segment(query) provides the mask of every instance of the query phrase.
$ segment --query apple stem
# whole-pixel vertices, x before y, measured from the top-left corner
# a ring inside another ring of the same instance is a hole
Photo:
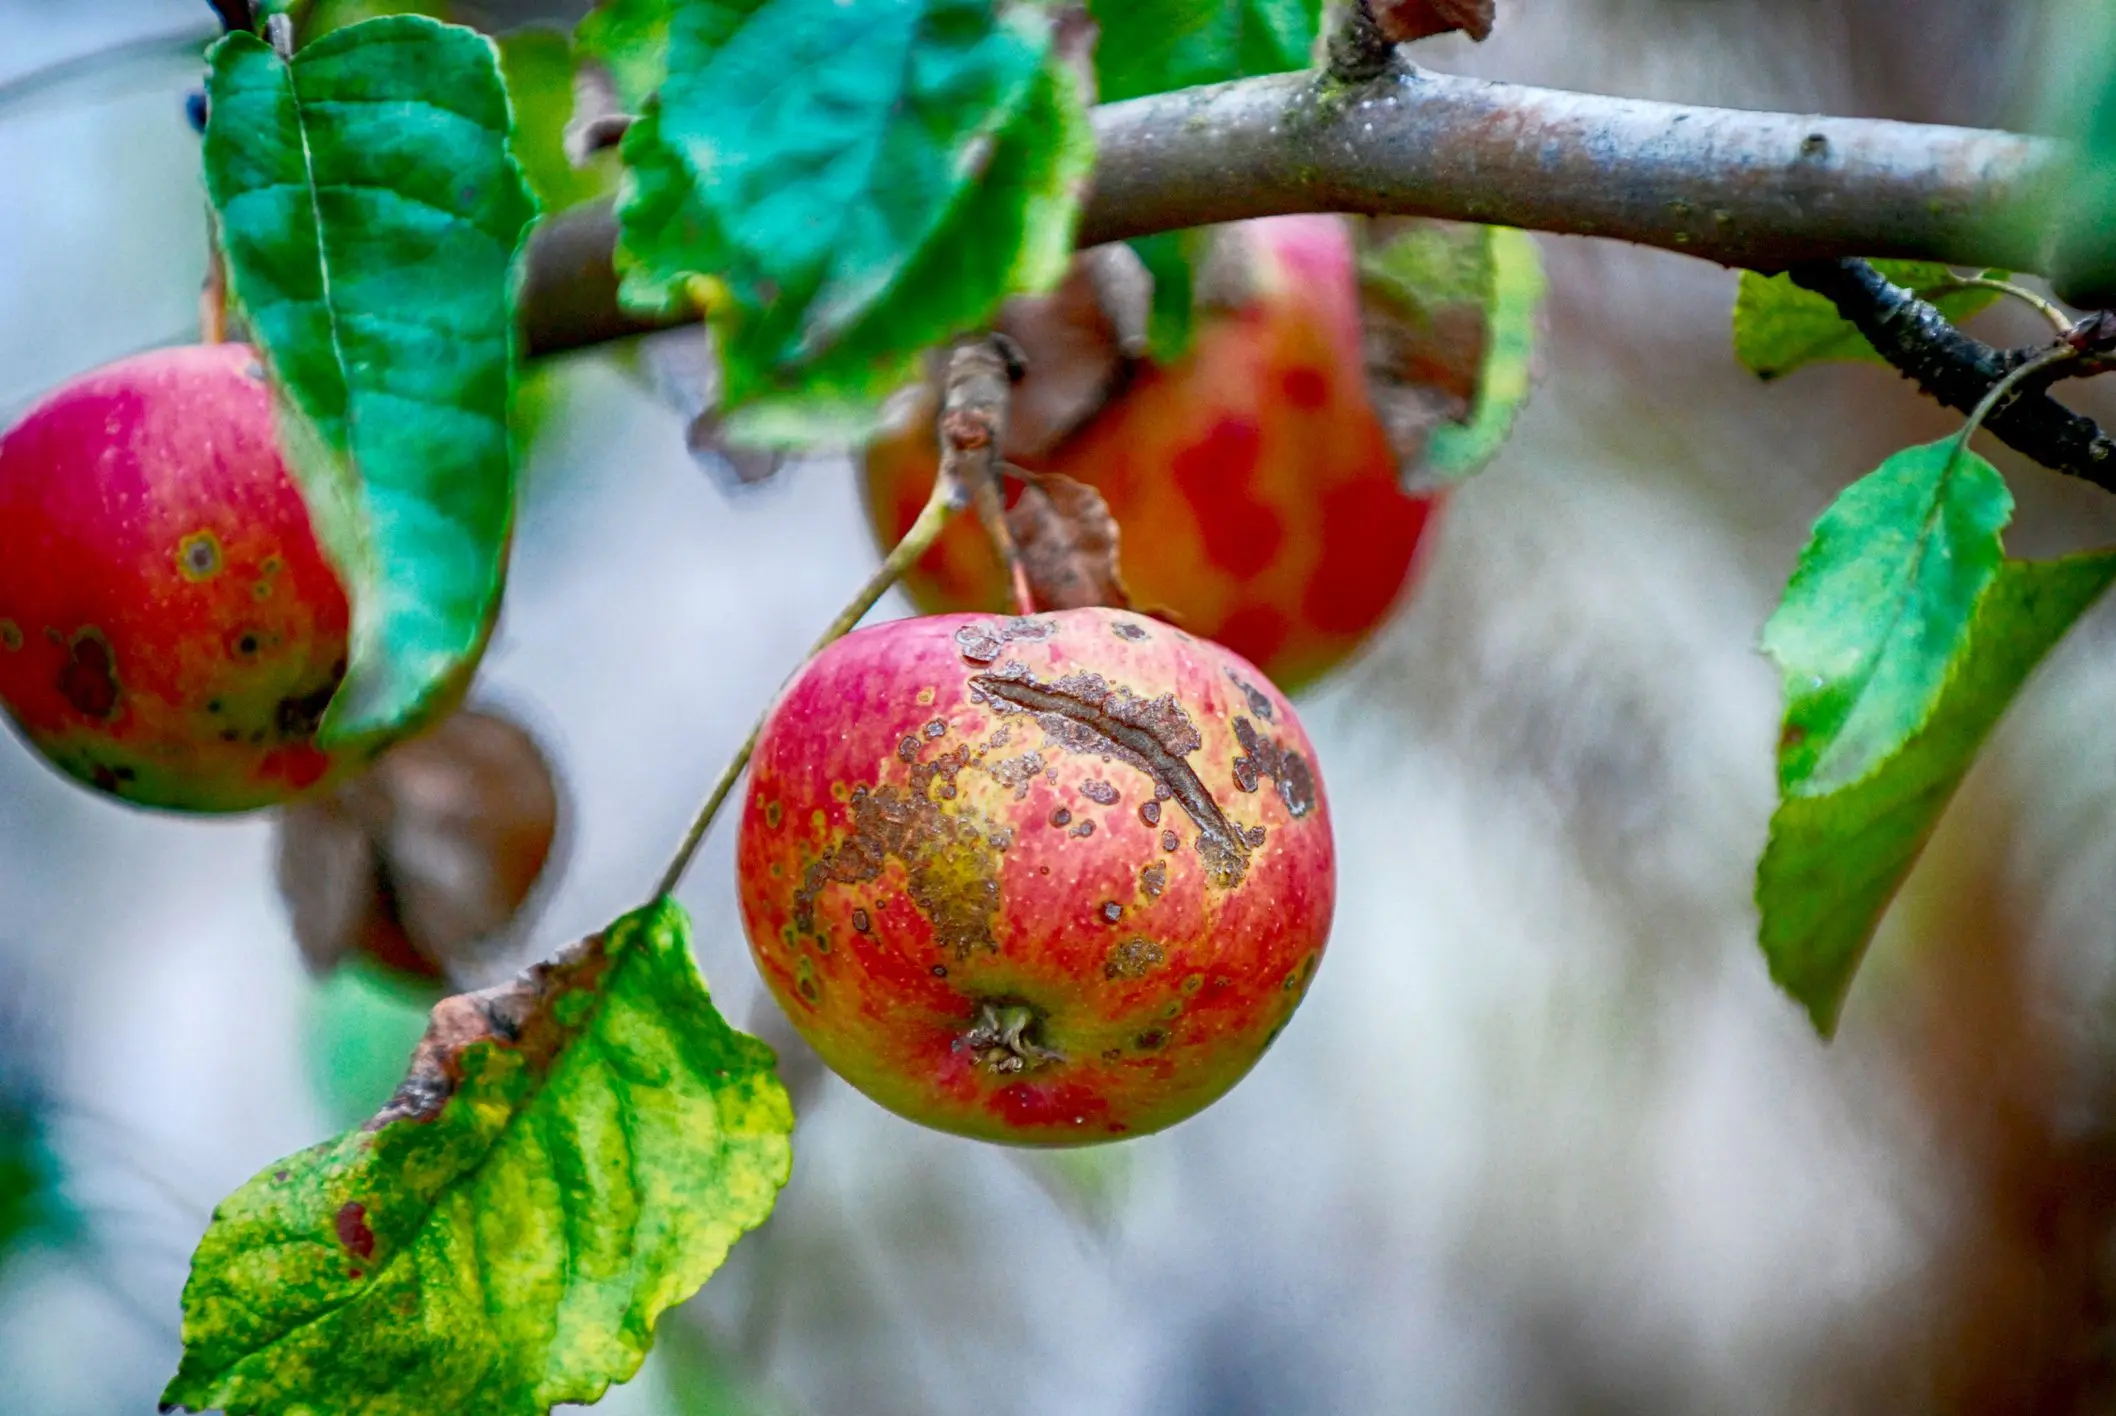
[[[1007,574],[1016,613],[1023,616],[1032,615],[1036,610],[1034,597],[1019,550],[1006,517],[1001,478],[996,466],[988,477],[973,484],[971,490],[972,505]]]
[[[1000,452],[1011,384],[1020,377],[1019,353],[995,336],[958,346],[951,356],[939,420],[940,466],[932,492],[917,519],[865,584],[822,633],[803,662],[853,630],[872,607],[937,540],[951,517],[971,503],[974,487],[999,485]],[[755,722],[705,800],[657,886],[654,899],[672,896],[749,762],[770,709]]]

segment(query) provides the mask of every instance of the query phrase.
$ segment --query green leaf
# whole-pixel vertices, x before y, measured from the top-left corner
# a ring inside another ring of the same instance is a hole
[[[2072,167],[2061,184],[2050,223],[2057,235],[2050,272],[2061,296],[2086,307],[2116,308],[2116,15],[2103,0],[2082,0],[2054,22],[2053,33],[2065,36],[2052,57],[2063,72],[2045,87],[2056,96],[2050,129],[2076,138]]]
[[[1536,240],[1524,230],[1486,226],[1488,258],[1485,290],[1486,342],[1471,413],[1466,421],[1441,423],[1433,429],[1426,451],[1427,474],[1440,483],[1460,482],[1483,468],[1503,445],[1532,389],[1537,318],[1546,284]]]
[[[1150,356],[1159,363],[1172,363],[1188,351],[1195,334],[1195,268],[1201,256],[1201,231],[1173,231],[1137,238],[1129,242],[1152,278],[1152,295],[1149,316],[1148,341]]]
[[[1745,270],[1741,274],[1733,315],[1733,335],[1736,355],[1748,369],[1765,379],[1774,379],[1806,364],[1821,361],[1886,362],[1825,297],[1798,287],[1784,274],[1768,276]],[[1887,279],[1927,300],[1957,324],[1982,310],[2001,297],[1995,290],[1961,286],[1946,266],[1928,262],[1879,260],[1872,263]],[[2004,272],[1985,271],[1987,278],[2003,278]]]
[[[666,79],[671,20],[679,0],[605,0],[580,21],[573,35],[577,56],[599,62],[610,75],[623,111],[637,114]]]
[[[1764,629],[1763,646],[1782,671],[1786,704],[1779,758],[1780,787],[1785,794],[1817,794],[1855,783],[1901,747],[1929,718],[1961,648],[1972,614],[2004,558],[2000,535],[2012,512],[2012,498],[1995,467],[1950,439],[1899,451],[1840,495],[1819,520],[1788,584],[1783,601]]]
[[[667,900],[631,915],[510,985],[440,1003],[403,1087],[368,1125],[267,1168],[221,1205],[195,1256],[184,1298],[184,1359],[163,1400],[184,1409],[379,1416],[539,1416],[561,1402],[591,1403],[639,1369],[658,1317],[704,1283],[739,1236],[766,1218],[790,1169],[791,1108],[768,1048],[719,1019],[692,959],[684,913]]]
[[[1090,0],[1089,7],[1101,30],[1096,49],[1097,90],[1102,101],[1114,101],[1237,78],[1308,68],[1319,29],[1321,0]]]
[[[58,1159],[49,1146],[44,1098],[15,1087],[18,1078],[0,1075],[0,1268],[16,1248],[41,1240],[61,1240],[76,1236],[80,1222],[61,1191]]]
[[[916,373],[923,349],[988,319],[1007,295],[1046,288],[1063,276],[1092,141],[1076,79],[1048,56],[1047,17],[1017,8],[945,0],[760,0],[748,6],[702,6],[680,12],[671,40],[671,78],[623,143],[630,178],[620,208],[625,298],[641,307],[664,310],[694,299],[701,282],[713,292],[729,436],[755,447],[800,440],[820,429],[854,437],[872,428],[882,398]]]
[[[1915,729],[1878,758],[1861,778],[1825,788],[1787,791],[1780,802],[1756,877],[1762,944],[1773,978],[1807,1009],[1819,1033],[1832,1034],[1854,974],[1884,913],[1985,739],[2038,662],[2116,577],[2116,553],[2100,553],[2047,562],[2006,561],[1991,581],[1956,641],[1940,693]]]
[[[657,1353],[666,1408],[683,1416],[791,1416],[792,1408],[746,1371],[742,1362],[696,1322],[672,1322],[667,1328]]]
[[[370,20],[326,35],[285,63],[254,36],[232,33],[213,48],[205,168],[234,299],[281,398],[281,436],[324,545],[348,582],[353,614],[349,675],[327,711],[320,738],[330,744],[398,731],[426,717],[469,674],[496,614],[513,511],[514,461],[506,423],[518,349],[513,303],[516,253],[534,211],[508,147],[509,111],[493,48],[483,37],[418,16]]]
[[[498,41],[502,71],[513,112],[512,150],[541,209],[555,212],[613,193],[619,170],[615,152],[598,153],[584,166],[576,167],[565,150],[565,133],[573,115],[575,58],[570,41],[561,31],[545,27],[529,27],[509,32]]]

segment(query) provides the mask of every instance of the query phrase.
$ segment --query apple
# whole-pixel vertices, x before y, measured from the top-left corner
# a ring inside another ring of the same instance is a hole
[[[1224,1094],[1252,1067],[1304,997],[1327,941],[1334,899],[1334,843],[1314,752],[1286,698],[1254,667],[1232,652],[1138,613],[1086,609],[1022,618],[959,614],[902,620],[857,632],[822,650],[783,691],[757,741],[737,843],[741,909],[756,964],[795,1027],[834,1070],[882,1106],[943,1131],[1023,1145],[1076,1145],[1146,1134],[1185,1119]]]
[[[171,348],[126,358],[75,378],[46,397],[0,438],[0,702],[22,736],[48,761],[92,787],[132,803],[197,812],[239,811],[282,803],[324,783],[345,765],[315,743],[317,725],[346,671],[349,609],[341,579],[324,555],[278,448],[271,395],[253,351],[239,343]]]
[[[1330,216],[1289,216],[1238,224],[1220,232],[1216,307],[1201,315],[1192,348],[1169,366],[1141,365],[1114,396],[1049,449],[1009,449],[1020,465],[1071,477],[1100,489],[1121,531],[1124,576],[1134,602],[1236,651],[1288,689],[1303,686],[1344,659],[1383,621],[1403,593],[1438,499],[1408,495],[1366,385],[1355,250],[1344,222]],[[906,415],[867,448],[864,460],[867,506],[877,539],[893,546],[925,503],[938,463],[930,397],[909,402]],[[996,556],[974,521],[962,518],[904,580],[910,599],[926,612],[1003,609],[1009,590]]]

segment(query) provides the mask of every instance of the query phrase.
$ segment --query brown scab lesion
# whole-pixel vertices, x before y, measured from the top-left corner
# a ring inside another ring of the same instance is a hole
[[[1226,676],[1243,694],[1250,710],[1256,717],[1268,723],[1275,719],[1274,707],[1269,698],[1257,687],[1244,679],[1231,669],[1227,669]]]
[[[1247,717],[1236,716],[1233,724],[1234,732],[1242,751],[1233,761],[1232,768],[1237,787],[1245,792],[1255,792],[1264,778],[1272,779],[1289,814],[1298,820],[1314,809],[1317,801],[1317,784],[1312,770],[1303,755],[1260,733]]]
[[[187,580],[194,583],[204,582],[217,576],[223,567],[223,554],[217,538],[209,531],[202,530],[180,539],[175,554],[176,565],[181,575]]]
[[[1133,642],[1141,642],[1150,638],[1148,631],[1142,626],[1130,620],[1115,620],[1111,626],[1112,631],[1117,637]]]
[[[1033,751],[1017,756],[1003,759],[985,766],[985,770],[1003,787],[1014,792],[1016,800],[1025,799],[1030,781],[1045,770],[1045,760],[1040,752]]]
[[[1213,884],[1225,888],[1238,884],[1246,872],[1249,847],[1245,836],[1230,821],[1185,758],[1203,745],[1198,729],[1171,693],[1148,700],[1093,673],[1070,674],[1049,682],[1040,681],[1019,661],[1010,661],[998,670],[975,675],[970,682],[1002,713],[1017,712],[1032,715],[1050,743],[1068,752],[1125,762],[1143,772],[1156,784],[1156,798],[1176,800],[1199,828],[1196,846]]]
[[[1105,979],[1111,981],[1139,979],[1165,961],[1165,952],[1161,946],[1143,937],[1133,937],[1113,946],[1105,957],[1103,971]]]
[[[1119,794],[1115,785],[1100,779],[1091,779],[1082,783],[1079,789],[1082,795],[1102,806],[1114,806],[1118,800]]]
[[[12,620],[0,620],[0,648],[8,652],[18,652],[22,647],[25,640],[18,625]]]
[[[87,717],[107,722],[117,715],[122,695],[114,653],[100,629],[88,627],[77,632],[72,638],[69,655],[61,667],[57,683],[57,689],[70,705]]]
[[[1149,900],[1157,898],[1165,892],[1168,875],[1168,868],[1165,862],[1157,861],[1142,869],[1140,873],[1140,890]]]
[[[890,860],[905,867],[909,900],[929,920],[936,945],[959,960],[998,948],[992,930],[1000,902],[997,853],[988,823],[972,811],[939,804],[956,794],[953,779],[967,764],[968,752],[960,750],[913,769],[909,786],[858,786],[850,800],[851,828],[845,838],[809,863],[794,899],[794,924],[804,936],[817,937],[817,901],[826,886],[863,884],[878,879]]]
[[[1033,618],[1016,618],[997,625],[986,623],[965,625],[957,629],[953,638],[963,659],[976,664],[990,664],[998,659],[1009,642],[1036,642],[1048,639],[1054,628],[1050,622]]]

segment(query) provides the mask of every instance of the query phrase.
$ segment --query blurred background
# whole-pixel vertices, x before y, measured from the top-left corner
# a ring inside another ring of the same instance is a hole
[[[1750,879],[1771,808],[1776,678],[1753,646],[1809,524],[1834,492],[1896,448],[1952,426],[1882,368],[1817,367],[1765,388],[1730,357],[1731,273],[1667,254],[1546,238],[1551,287],[1541,389],[1500,461],[1453,498],[1420,586],[1367,655],[1303,702],[1332,791],[1342,854],[1339,922],[1311,998],[1259,1069],[1225,1102],[1170,1133],[1074,1157],[1017,1154],[914,1129],[814,1069],[755,986],[735,910],[727,829],[683,891],[722,1010],[779,1044],[804,1106],[785,1198],[606,1408],[624,1413],[1283,1415],[1294,1413],[1950,1412],[2107,1410],[2116,1400],[2116,916],[2116,757],[2107,734],[2116,673],[2110,606],[2080,627],[2004,725],[1884,934],[1832,1046],[1770,985],[1755,945]],[[174,1363],[184,1263],[215,1202],[267,1162],[342,1128],[386,1096],[423,1021],[416,998],[360,976],[310,977],[273,881],[270,821],[199,822],[133,813],[77,789],[0,740],[0,1416],[147,1414]],[[527,726],[556,766],[565,813],[553,878],[504,969],[598,927],[640,898],[739,735],[875,557],[846,463],[819,459],[736,493],[698,464],[634,351],[604,351],[539,365],[524,400],[525,492],[507,609],[474,698]],[[143,347],[194,338],[206,239],[196,140],[183,111],[212,15],[199,0],[0,0],[0,419],[70,374]],[[1503,0],[1493,40],[1423,45],[1431,66],[1642,97],[1982,124],[2036,123],[2066,28],[2043,0]],[[2116,541],[2116,502],[2013,460],[2019,554]],[[2003,310],[1979,329],[1999,343],[2037,334]]]

